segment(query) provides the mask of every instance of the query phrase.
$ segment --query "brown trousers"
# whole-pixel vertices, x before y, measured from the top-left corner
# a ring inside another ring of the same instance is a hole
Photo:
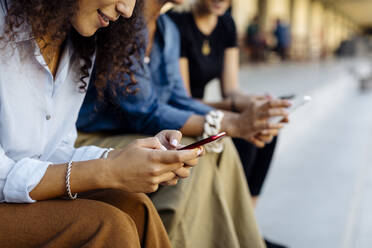
[[[244,173],[238,154],[230,138],[226,138],[224,142],[225,148],[221,154],[210,153],[200,158],[198,166],[194,167],[190,177],[179,181],[176,186],[160,187],[158,191],[152,194],[151,198],[162,219],[174,248],[264,248],[265,246],[255,220],[254,211]],[[136,139],[147,137],[138,135],[110,135],[100,133],[92,134],[81,134],[76,142],[76,146],[91,145],[118,148],[122,147]],[[186,144],[192,143],[195,139],[184,138],[181,143]]]
[[[150,199],[144,194],[127,193],[119,190],[99,190],[82,194],[79,199],[70,201],[59,199],[42,201],[31,204],[14,204],[0,203],[0,247],[4,248],[47,247],[67,248],[80,247],[117,248],[152,247],[171,247],[166,231]]]

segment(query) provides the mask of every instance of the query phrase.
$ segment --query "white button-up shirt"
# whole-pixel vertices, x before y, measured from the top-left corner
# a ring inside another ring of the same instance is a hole
[[[4,49],[0,49],[0,202],[23,202],[30,203],[35,201],[28,194],[39,184],[49,165],[64,163],[71,161],[82,161],[100,158],[106,150],[92,146],[75,149],[74,144],[77,134],[75,125],[85,94],[78,91],[80,72],[80,61],[75,55],[71,43],[67,42],[61,58],[58,70],[54,79],[36,43],[28,38],[27,31],[19,34],[15,41]],[[4,18],[5,14],[0,7],[0,37],[4,31]]]

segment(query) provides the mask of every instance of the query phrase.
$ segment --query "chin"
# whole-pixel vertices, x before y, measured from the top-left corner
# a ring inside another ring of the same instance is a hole
[[[90,37],[94,35],[96,33],[97,29],[76,29],[76,30],[81,36],[86,37]]]
[[[215,15],[219,16],[223,16],[226,12],[228,10],[214,10],[211,12]]]

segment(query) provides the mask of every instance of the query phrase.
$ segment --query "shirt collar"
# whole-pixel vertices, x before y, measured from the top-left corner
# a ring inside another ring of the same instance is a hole
[[[26,23],[24,23],[19,27],[15,27],[14,29],[14,33],[15,33],[13,42],[17,43],[27,41],[35,39],[34,38],[32,34],[32,29],[30,25]],[[7,17],[8,8],[11,4],[12,0],[0,0],[0,18],[4,19],[0,21],[1,25],[0,26],[1,29],[4,29],[5,21],[6,15]],[[3,35],[3,34],[2,30],[0,33]]]
[[[14,42],[17,43],[29,41],[34,40],[34,36],[32,34],[32,30],[30,26],[31,25],[25,24],[20,27],[16,29],[15,28],[15,33],[16,33],[14,38]]]

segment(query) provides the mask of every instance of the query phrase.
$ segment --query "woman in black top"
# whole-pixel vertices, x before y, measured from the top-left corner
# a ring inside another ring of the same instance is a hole
[[[204,92],[206,84],[215,78],[219,79],[222,93],[224,100],[218,103],[208,104],[216,108],[240,112],[249,104],[257,104],[266,100],[269,96],[261,96],[245,95],[240,92],[238,80],[239,62],[239,54],[237,40],[237,34],[235,24],[230,14],[225,13],[230,5],[231,0],[197,0],[193,5],[190,12],[176,13],[178,12],[170,12],[169,15],[175,22],[180,30],[181,38],[181,57],[180,61],[181,71],[187,89],[191,96],[201,99],[204,97]],[[269,134],[267,145],[263,148],[258,148],[252,144],[242,139],[233,139],[242,161],[254,204],[256,203],[271,162],[276,144],[276,139],[275,134]],[[268,247],[283,247],[277,246],[268,243]]]
[[[226,14],[218,18],[214,28],[209,34],[205,34],[202,30],[200,30],[192,13],[188,12],[180,14],[170,14],[179,26],[181,33],[182,44],[181,49],[182,72],[185,77],[185,69],[188,69],[189,73],[188,72],[189,79],[185,80],[187,88],[195,98],[203,98],[204,94],[204,90],[207,83],[216,78],[222,79],[223,74],[225,53],[234,53],[233,56],[236,56],[237,42],[235,25],[230,15]],[[232,89],[224,89],[223,94],[231,94]],[[187,68],[184,66],[187,61]]]

